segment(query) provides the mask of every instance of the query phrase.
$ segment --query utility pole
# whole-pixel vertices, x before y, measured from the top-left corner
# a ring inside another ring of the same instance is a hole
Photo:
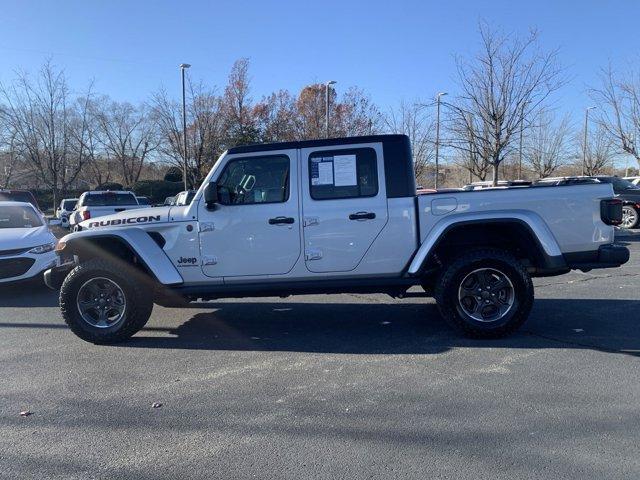
[[[439,148],[440,126],[440,109],[441,97],[448,94],[445,92],[439,92],[436,97],[437,110],[436,121],[436,130],[435,153],[435,174],[434,187],[437,191],[438,186],[439,168]]]
[[[330,96],[329,94],[330,90],[330,86],[338,82],[332,80],[325,83],[325,138],[329,138],[329,131],[330,109],[329,111],[330,105]]]
[[[586,166],[587,145],[588,131],[588,123],[589,111],[595,109],[595,106],[592,106],[585,109],[585,119],[584,132],[583,151],[582,174],[582,176],[585,176]]]
[[[187,169],[188,171],[187,162],[188,151],[187,140],[186,115],[186,101],[185,78],[185,70],[192,66],[189,64],[184,63],[180,64],[182,84],[182,113],[184,149],[183,175],[184,187],[184,191],[188,190],[187,175]]]

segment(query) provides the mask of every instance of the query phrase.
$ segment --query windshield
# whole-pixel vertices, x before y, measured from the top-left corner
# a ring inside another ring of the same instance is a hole
[[[86,196],[82,200],[82,206],[117,206],[138,205],[137,201],[134,195],[125,193],[104,192],[106,193],[84,195]]]
[[[33,208],[24,206],[2,206],[0,209],[0,229],[13,228],[33,228],[42,226],[43,224],[39,216]]]
[[[74,209],[77,203],[77,200],[68,200],[63,202],[63,209],[67,211],[70,211]]]

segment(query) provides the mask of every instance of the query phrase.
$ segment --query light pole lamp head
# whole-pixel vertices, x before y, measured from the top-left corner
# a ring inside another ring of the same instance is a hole
[[[187,69],[191,67],[191,65],[186,63],[183,63],[178,66],[182,69]]]
[[[437,92],[436,98],[438,98],[438,99],[443,96],[445,96],[449,93],[445,92],[439,92],[438,94]]]
[[[587,107],[586,110],[587,111],[589,111],[598,108],[595,106],[589,106],[591,107]]]
[[[326,84],[327,87],[331,85],[333,85],[337,83],[337,81],[331,80],[329,81],[327,81]]]

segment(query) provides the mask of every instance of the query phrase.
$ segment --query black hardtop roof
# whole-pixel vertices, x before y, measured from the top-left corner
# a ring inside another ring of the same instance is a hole
[[[385,134],[383,135],[357,136],[353,137],[335,138],[297,141],[247,145],[234,147],[227,150],[229,154],[249,153],[266,151],[292,149],[347,145],[363,143],[383,143],[395,141],[405,141],[409,137],[399,134]]]

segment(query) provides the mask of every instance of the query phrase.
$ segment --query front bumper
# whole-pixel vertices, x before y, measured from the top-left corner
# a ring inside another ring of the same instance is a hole
[[[0,260],[9,262],[12,261],[34,261],[26,270],[19,274],[5,277],[1,274],[0,284],[4,284],[23,281],[30,280],[38,276],[45,270],[54,267],[58,264],[58,258],[54,251],[41,254],[28,254],[30,253],[9,257],[2,257]]]
[[[49,269],[44,272],[44,281],[47,286],[53,290],[59,290],[64,280],[70,271],[75,267],[75,263],[64,263],[66,264],[59,265]]]
[[[616,268],[628,262],[630,255],[629,249],[622,245],[614,244],[601,245],[598,250],[589,252],[581,252],[569,254],[565,254],[568,266],[572,269],[576,269],[584,271],[588,271],[593,269],[606,268]]]

